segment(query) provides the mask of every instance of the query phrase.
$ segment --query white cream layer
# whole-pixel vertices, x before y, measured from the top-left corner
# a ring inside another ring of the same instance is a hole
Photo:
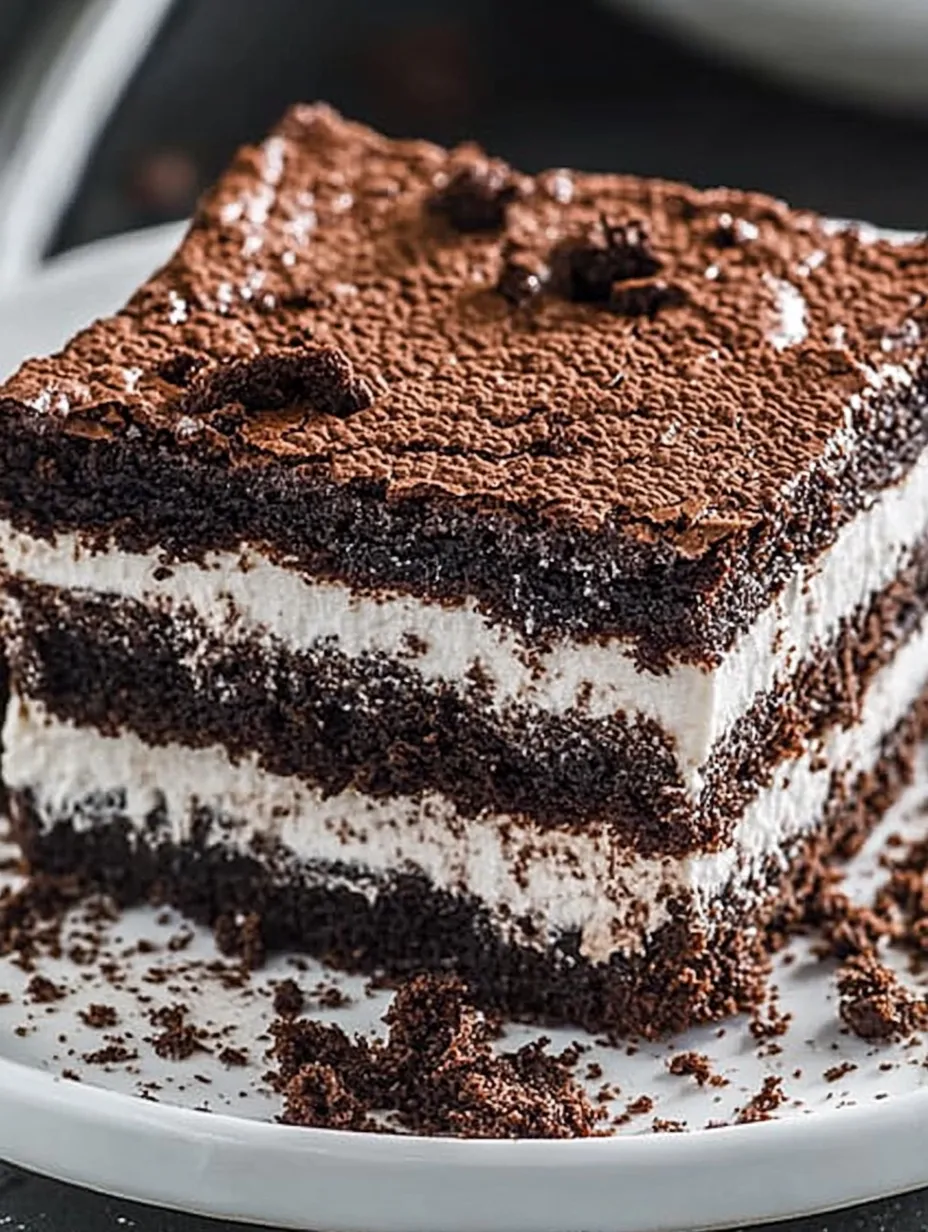
[[[897,485],[886,490],[843,529],[833,546],[795,576],[713,671],[679,664],[663,676],[639,670],[631,647],[619,640],[590,644],[561,640],[544,652],[530,647],[517,632],[487,621],[472,604],[451,608],[405,596],[377,598],[353,594],[347,586],[304,579],[296,570],[273,564],[256,548],[212,555],[204,566],[194,563],[171,564],[167,577],[158,575],[164,563],[157,553],[93,552],[74,534],[60,534],[53,543],[37,540],[0,523],[0,551],[8,569],[22,577],[56,587],[109,594],[169,609],[189,607],[209,631],[225,639],[272,636],[299,650],[333,638],[345,654],[379,653],[408,662],[426,679],[462,682],[478,660],[500,707],[513,700],[559,715],[578,705],[593,718],[621,711],[653,720],[675,740],[682,773],[694,798],[699,794],[702,770],[716,743],[747,710],[755,698],[791,676],[801,660],[833,640],[840,622],[893,580],[913,543],[928,532],[928,454]]]
[[[572,929],[581,929],[584,953],[596,962],[617,951],[635,952],[666,919],[666,897],[688,891],[710,928],[714,903],[736,901],[769,858],[776,857],[791,837],[817,826],[823,813],[835,771],[849,779],[877,763],[883,738],[902,718],[928,682],[928,624],[918,631],[871,683],[861,721],[853,727],[833,730],[822,744],[778,768],[773,781],[747,806],[728,849],[679,859],[641,856],[619,848],[607,827],[592,825],[579,835],[542,829],[523,819],[490,815],[462,819],[444,796],[378,801],[349,790],[327,799],[298,779],[268,774],[249,758],[233,764],[219,746],[198,751],[175,745],[151,748],[130,732],[112,738],[50,718],[36,701],[13,697],[4,729],[5,776],[12,789],[31,789],[46,820],[71,816],[79,826],[86,801],[126,793],[126,815],[141,829],[152,810],[163,803],[174,838],[187,839],[196,807],[204,805],[235,824],[229,840],[246,847],[253,835],[276,834],[298,858],[353,864],[375,893],[375,879],[401,870],[420,870],[435,887],[477,895],[506,930],[513,930],[512,917],[528,916],[546,941]]]

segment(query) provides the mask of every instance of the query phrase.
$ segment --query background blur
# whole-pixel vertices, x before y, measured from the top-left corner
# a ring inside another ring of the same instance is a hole
[[[762,189],[835,215],[866,218],[885,225],[922,228],[928,214],[927,122],[918,114],[893,114],[858,101],[832,102],[765,78],[763,72],[724,61],[641,24],[639,19],[601,0],[177,0],[103,131],[50,245],[56,250],[130,228],[184,216],[239,142],[259,136],[292,99],[327,98],[345,111],[396,134],[423,135],[449,143],[472,136],[528,171],[559,163],[664,175],[706,184],[723,182]],[[78,0],[0,0],[0,131],[8,147],[15,142],[30,92],[86,6]],[[884,26],[893,20],[894,0],[874,0]],[[827,45],[815,52],[823,62],[832,54]]]

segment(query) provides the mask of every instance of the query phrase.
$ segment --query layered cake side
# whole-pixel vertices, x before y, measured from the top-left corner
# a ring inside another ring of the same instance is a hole
[[[859,842],[905,777],[925,711],[928,572],[928,415],[921,326],[928,245],[893,243],[750,194],[559,171],[526,178],[475,151],[391,141],[318,108],[296,108],[261,148],[245,150],[201,209],[180,251],[117,316],[88,328],[60,356],[28,363],[0,393],[0,503],[13,695],[5,729],[7,772],[20,839],[36,865],[81,871],[129,901],[157,889],[202,919],[258,912],[266,941],[395,971],[455,965],[503,1009],[620,1030],[657,1031],[725,1013],[757,996],[765,924],[792,907],[805,875],[836,848]]]

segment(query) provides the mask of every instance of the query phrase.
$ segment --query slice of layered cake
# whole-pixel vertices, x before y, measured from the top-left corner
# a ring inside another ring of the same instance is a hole
[[[78,872],[127,903],[154,893],[206,922],[248,920],[268,947],[294,947],[366,970],[458,969],[482,999],[509,1012],[621,1031],[657,1032],[724,1015],[758,996],[766,927],[792,905],[821,861],[860,842],[905,778],[928,711],[928,408],[923,336],[928,243],[899,243],[790,209],[764,196],[560,170],[526,178],[475,149],[390,141],[321,107],[300,107],[260,147],[245,150],[201,208],[177,255],[114,317],[91,326],[54,358],[29,361],[0,393],[0,502],[12,695],[5,730],[5,765],[18,837],[34,867]]]

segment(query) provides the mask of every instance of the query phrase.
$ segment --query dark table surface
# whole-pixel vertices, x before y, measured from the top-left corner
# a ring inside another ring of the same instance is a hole
[[[182,1215],[144,1207],[134,1203],[103,1197],[17,1171],[0,1164],[0,1227],[6,1232],[217,1232],[232,1226],[199,1217]],[[928,1227],[928,1193],[919,1192],[865,1205],[846,1212],[837,1212],[774,1225],[778,1232],[919,1232]]]
[[[569,164],[760,188],[840,217],[866,217],[884,225],[923,228],[928,222],[928,125],[915,118],[882,117],[806,98],[700,59],[622,21],[591,0],[547,5],[540,0],[405,0],[373,6],[360,0],[262,0],[258,22],[254,0],[179,0],[177,10],[106,133],[57,238],[56,248],[187,213],[197,191],[216,173],[238,141],[261,134],[291,98],[324,97],[391,132],[424,135],[450,142],[473,136],[526,169]],[[95,1195],[0,1165],[0,1227],[25,1232],[100,1232],[132,1227],[142,1232],[198,1232],[216,1226],[212,1221],[166,1213]],[[795,1232],[914,1232],[928,1228],[927,1191],[780,1225]]]

